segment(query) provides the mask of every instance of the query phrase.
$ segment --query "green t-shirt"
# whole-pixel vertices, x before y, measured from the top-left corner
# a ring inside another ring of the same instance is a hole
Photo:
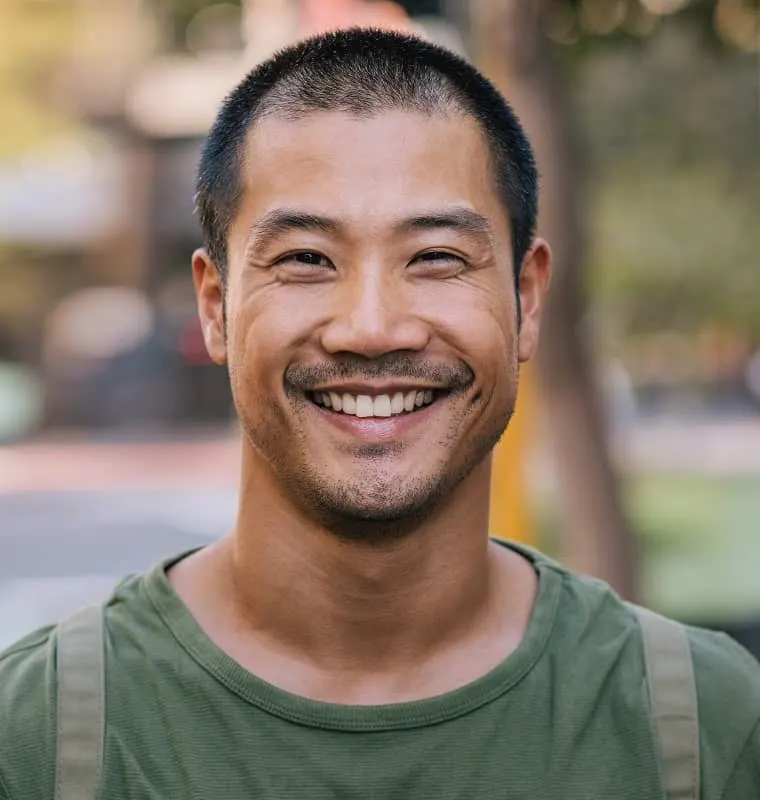
[[[207,638],[166,580],[166,568],[179,559],[161,564],[145,575],[127,578],[106,606],[106,731],[102,799],[107,800],[243,800],[447,800],[460,799],[561,800],[659,800],[663,797],[649,711],[640,632],[633,612],[604,584],[571,573],[535,553],[528,553],[539,573],[539,591],[525,638],[513,654],[483,678],[442,696],[397,705],[353,707],[316,702],[281,691],[244,670]],[[701,718],[703,793],[705,800],[758,800],[760,796],[760,664],[724,635],[690,630]],[[55,628],[46,628],[23,639],[0,656],[0,799],[5,800],[52,800],[54,785],[56,650]]]

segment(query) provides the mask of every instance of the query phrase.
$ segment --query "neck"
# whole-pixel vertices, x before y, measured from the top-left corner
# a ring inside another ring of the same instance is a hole
[[[496,583],[492,552],[488,540],[488,514],[490,459],[477,467],[447,499],[446,504],[413,531],[398,539],[348,542],[296,513],[255,458],[244,457],[243,484],[235,533],[223,543],[219,551],[245,625],[290,651],[304,653],[324,667],[350,662],[355,668],[363,664],[375,669],[392,661],[410,663],[424,659],[428,653],[464,636],[491,608]]]

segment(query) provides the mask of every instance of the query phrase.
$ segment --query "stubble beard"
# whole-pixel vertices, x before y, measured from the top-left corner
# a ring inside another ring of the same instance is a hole
[[[302,434],[294,433],[289,447],[284,448],[282,438],[272,434],[288,424],[280,408],[273,403],[266,417],[274,417],[268,422],[261,420],[257,423],[240,413],[243,431],[247,441],[268,463],[272,472],[290,500],[299,511],[341,541],[379,546],[395,542],[411,534],[438,511],[451,497],[454,490],[491,452],[506,430],[514,411],[516,394],[513,390],[506,399],[500,412],[493,412],[488,428],[471,438],[467,451],[454,462],[443,457],[434,469],[414,479],[395,477],[392,473],[393,446],[358,447],[356,455],[361,464],[355,480],[330,481],[310,457]],[[441,443],[443,454],[451,453],[460,437],[460,426],[453,424],[451,432]],[[287,458],[294,446],[298,449],[296,458]]]

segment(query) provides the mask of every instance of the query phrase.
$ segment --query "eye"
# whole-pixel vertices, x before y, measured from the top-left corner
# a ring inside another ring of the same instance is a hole
[[[297,251],[282,256],[275,262],[275,266],[288,275],[297,278],[308,278],[319,277],[328,272],[334,271],[335,267],[327,257],[317,251]]]
[[[317,252],[311,251],[302,251],[293,253],[287,255],[278,260],[277,264],[290,262],[317,267],[324,266],[332,268],[331,262],[323,255]]]
[[[416,273],[436,277],[454,277],[467,268],[467,262],[463,257],[447,251],[425,251],[415,256],[410,265]]]

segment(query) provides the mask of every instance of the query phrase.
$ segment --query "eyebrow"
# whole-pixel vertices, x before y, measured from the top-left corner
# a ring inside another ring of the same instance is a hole
[[[338,222],[329,218],[292,209],[275,209],[257,220],[251,227],[249,231],[249,241],[259,246],[263,246],[279,236],[292,230],[315,231],[326,233],[337,233],[341,227]]]
[[[277,237],[293,230],[310,231],[332,234],[340,233],[344,226],[338,220],[294,209],[281,208],[269,212],[255,222],[249,230],[249,242],[261,248]],[[402,220],[394,226],[394,231],[399,234],[430,230],[450,229],[477,238],[484,238],[492,245],[494,237],[492,226],[487,218],[469,208],[456,207],[446,209],[436,210]]]
[[[408,232],[443,229],[449,229],[472,236],[480,238],[486,238],[490,245],[493,241],[493,229],[488,219],[480,214],[468,208],[458,207],[415,216],[401,222],[396,228],[401,232]]]

